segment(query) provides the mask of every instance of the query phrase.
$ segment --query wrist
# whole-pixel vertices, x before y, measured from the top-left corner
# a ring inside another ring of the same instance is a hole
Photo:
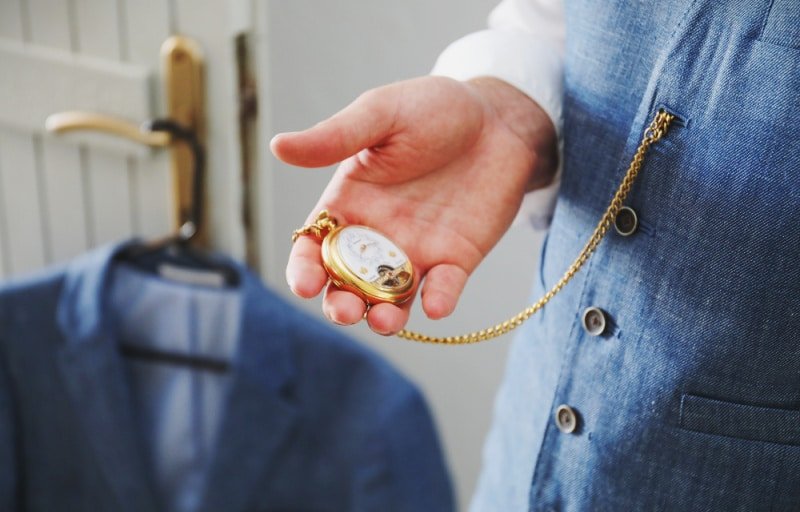
[[[551,119],[538,103],[515,87],[502,80],[492,77],[477,77],[466,82],[486,101],[500,121],[523,142],[531,153],[533,164],[527,186],[528,191],[546,186],[551,183],[556,171],[558,161],[557,138],[556,131]]]

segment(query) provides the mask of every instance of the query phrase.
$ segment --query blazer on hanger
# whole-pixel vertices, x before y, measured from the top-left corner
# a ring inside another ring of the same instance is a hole
[[[448,475],[429,411],[420,393],[384,361],[356,343],[292,307],[261,285],[259,279],[240,266],[241,318],[237,351],[232,363],[229,390],[198,510],[206,511],[451,511],[454,506]],[[0,511],[120,511],[141,512],[167,510],[156,489],[131,397],[128,365],[119,352],[116,328],[106,312],[108,280],[120,244],[93,251],[62,268],[0,287]]]

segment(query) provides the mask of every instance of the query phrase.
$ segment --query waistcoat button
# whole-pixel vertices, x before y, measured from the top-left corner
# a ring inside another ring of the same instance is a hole
[[[638,224],[638,217],[636,213],[632,208],[623,205],[620,209],[615,218],[614,223],[615,230],[622,236],[630,236],[637,230]]]
[[[606,314],[602,309],[595,307],[589,307],[584,311],[582,321],[584,330],[589,334],[593,336],[599,336],[605,332],[607,324]]]
[[[577,416],[573,408],[567,405],[560,405],[555,412],[555,421],[558,428],[561,432],[566,434],[573,433],[577,427]]]

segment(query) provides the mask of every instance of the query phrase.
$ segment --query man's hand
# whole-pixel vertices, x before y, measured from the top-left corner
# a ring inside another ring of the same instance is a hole
[[[518,210],[525,191],[549,184],[556,168],[556,134],[550,119],[536,103],[511,85],[493,78],[480,78],[466,83],[439,77],[423,77],[370,90],[334,116],[305,131],[277,135],[270,144],[275,155],[289,164],[314,168],[342,162],[306,222],[312,222],[321,209],[327,209],[343,224],[365,224],[385,233],[407,252],[418,275],[425,277],[421,290],[422,308],[431,319],[443,318],[453,311],[470,274],[504,234]],[[320,243],[309,237],[300,237],[293,247],[285,275],[294,294],[306,298],[315,297],[329,281],[321,262]],[[328,284],[322,310],[332,322],[352,325],[363,318],[367,306],[355,295]],[[387,335],[397,333],[407,323],[411,300],[401,306],[379,304],[370,308],[366,318],[373,331]]]

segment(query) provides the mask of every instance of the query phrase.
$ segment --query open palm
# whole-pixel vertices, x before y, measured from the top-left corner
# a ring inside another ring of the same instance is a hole
[[[272,148],[276,156],[290,164],[313,167],[342,162],[307,220],[312,221],[318,211],[326,208],[343,224],[365,224],[386,233],[406,251],[418,275],[424,277],[421,293],[423,310],[431,318],[442,318],[453,311],[468,277],[505,232],[516,214],[526,189],[548,182],[554,162],[551,154],[542,159],[543,147],[549,152],[554,143],[553,126],[534,102],[506,84],[493,79],[475,83],[464,83],[443,78],[427,77],[394,84],[367,92],[341,112],[306,131],[280,135],[273,139]],[[295,294],[308,298],[316,296],[329,282],[321,262],[319,241],[302,236],[293,248],[287,269],[287,279]],[[322,307],[333,322],[350,325],[362,319],[367,306],[357,296],[329,285]],[[382,334],[392,334],[403,328],[408,318],[410,302],[402,305],[378,304],[370,309],[367,318],[372,329]],[[520,102],[519,109],[509,110],[497,102]]]

